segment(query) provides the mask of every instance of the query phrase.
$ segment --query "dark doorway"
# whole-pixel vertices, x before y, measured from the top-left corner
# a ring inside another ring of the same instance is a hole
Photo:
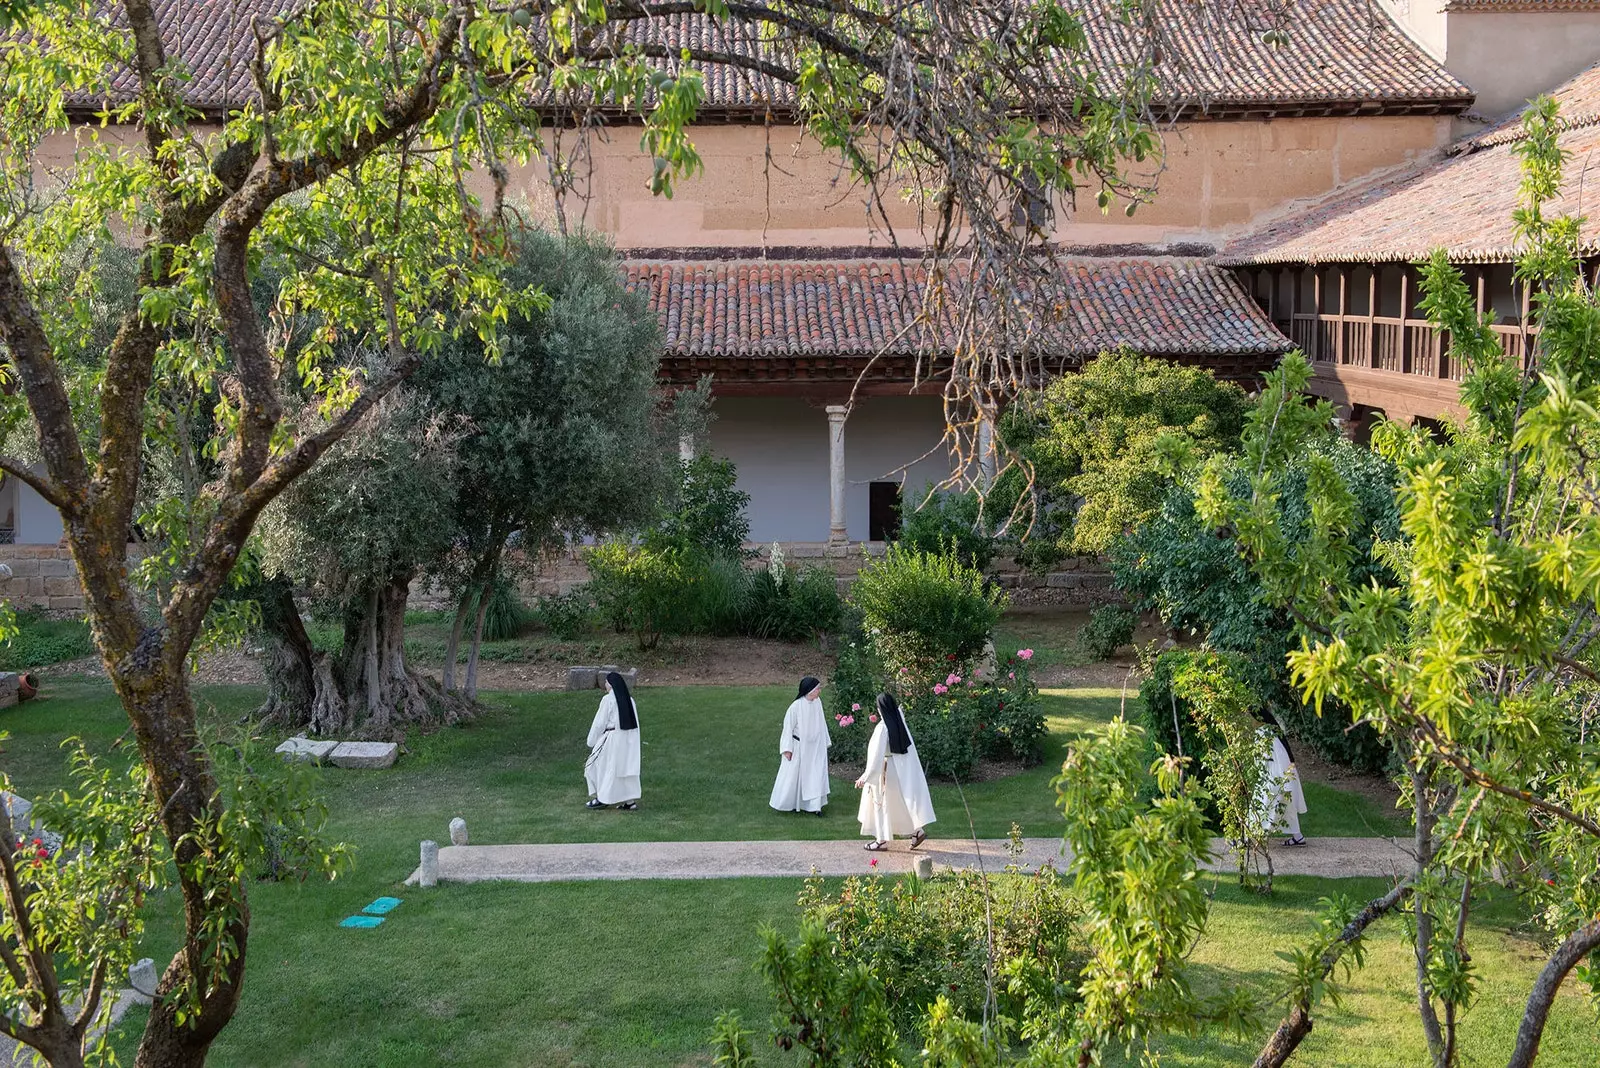
[[[871,482],[869,486],[869,541],[890,541],[898,538],[901,525],[901,485],[896,482]]]

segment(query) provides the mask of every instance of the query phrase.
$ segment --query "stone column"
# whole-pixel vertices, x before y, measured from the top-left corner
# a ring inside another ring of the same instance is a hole
[[[997,467],[997,452],[994,439],[994,424],[992,418],[984,414],[980,419],[977,431],[977,454],[980,483],[984,489],[990,488],[995,478]]]
[[[826,410],[829,422],[830,529],[828,541],[830,545],[843,545],[847,542],[846,489],[844,458],[844,435],[845,421],[849,410],[847,405],[827,405]]]

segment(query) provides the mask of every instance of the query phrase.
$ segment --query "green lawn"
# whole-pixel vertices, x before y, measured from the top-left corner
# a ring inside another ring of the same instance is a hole
[[[763,1026],[771,1009],[755,968],[762,923],[795,931],[797,879],[452,886],[425,893],[386,885],[368,870],[334,886],[262,886],[253,895],[252,969],[241,1013],[216,1046],[210,1063],[219,1066],[410,1066],[428,1064],[618,1067],[707,1064],[703,1043],[716,1013],[736,1008],[749,1025]],[[1219,877],[1209,930],[1193,957],[1202,990],[1246,983],[1269,998],[1285,986],[1284,964],[1273,955],[1306,937],[1320,897],[1342,892],[1358,898],[1382,892],[1377,880],[1280,879],[1271,899],[1241,893]],[[1342,1008],[1322,1011],[1297,1063],[1320,1068],[1385,1068],[1423,1063],[1425,1051],[1410,1000],[1412,971],[1398,918],[1372,936],[1368,967],[1349,984]],[[1465,1065],[1503,1063],[1536,965],[1534,945],[1512,934],[1509,914],[1470,946],[1483,984],[1465,1023]],[[1590,1068],[1600,1056],[1591,1012],[1569,983],[1549,1024],[1542,1067]],[[1264,1035],[1235,1039],[1188,1039],[1165,1042],[1163,1064],[1199,1068],[1248,1063]],[[384,891],[405,899],[381,929],[342,931],[336,921]],[[152,956],[172,952],[173,919],[163,915],[149,939]],[[143,1013],[135,1012],[119,1032],[123,1058],[129,1059]],[[762,1045],[762,1063],[776,1067],[798,1062]]]
[[[488,711],[471,725],[416,740],[400,765],[386,772],[319,771],[335,834],[358,846],[356,868],[333,884],[255,886],[250,977],[241,1014],[216,1047],[214,1065],[415,1065],[419,1064],[639,1066],[705,1064],[703,1040],[717,1011],[733,1007],[758,1026],[768,1017],[767,995],[753,971],[762,923],[793,931],[798,879],[457,886],[426,892],[401,887],[422,837],[444,838],[449,817],[465,815],[477,842],[855,836],[853,792],[844,784],[827,818],[772,813],[764,806],[775,764],[773,729],[791,693],[786,686],[756,689],[643,689],[639,699],[646,736],[646,806],[637,814],[584,811],[580,765],[595,694],[492,695]],[[1283,963],[1273,955],[1306,936],[1318,896],[1339,892],[1368,897],[1378,882],[1280,879],[1274,898],[1241,895],[1221,876],[1210,931],[1194,957],[1203,986],[1254,984],[1266,994],[1281,988]],[[1343,1009],[1323,1014],[1302,1062],[1312,1066],[1420,1064],[1422,1051],[1409,1006],[1411,969],[1397,922],[1375,937],[1371,965],[1352,986]],[[60,738],[75,732],[102,750],[123,733],[126,724],[103,682],[68,680],[52,684],[44,699],[0,714],[0,727],[10,732],[3,763],[23,793],[37,793],[61,782]],[[1055,820],[1048,783],[1068,738],[1116,714],[1120,694],[1113,689],[1047,692],[1052,734],[1047,764],[1015,777],[966,788],[979,834],[1000,835],[1015,819],[1034,835],[1052,833]],[[1469,1063],[1491,1063],[1503,1055],[1540,954],[1515,933],[1509,912],[1471,947],[1484,987],[1469,1020]],[[1570,993],[1552,1023],[1544,1065],[1594,1065],[1594,1016]],[[1353,795],[1317,791],[1305,827],[1313,835],[1388,817]],[[1170,1043],[1165,1064],[1201,1066],[1247,1062],[1261,1036],[1235,1041],[1205,1039]],[[144,953],[165,961],[176,946],[176,904],[169,893],[153,901]],[[382,893],[405,902],[376,932],[340,930],[336,922]],[[260,700],[256,689],[222,686],[202,691],[215,716],[233,719]],[[962,831],[965,815],[952,787],[935,787],[944,834]],[[128,1056],[141,1021],[137,1012],[118,1033]],[[791,1064],[767,1049],[764,1064]]]

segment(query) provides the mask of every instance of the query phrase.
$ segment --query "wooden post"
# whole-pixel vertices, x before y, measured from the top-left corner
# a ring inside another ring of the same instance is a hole
[[[1400,370],[1407,374],[1413,373],[1409,326],[1410,280],[1410,265],[1402,265],[1400,281]]]
[[[1296,321],[1298,310],[1298,297],[1304,269],[1295,269],[1287,272],[1289,277],[1288,310],[1288,327],[1287,332],[1291,342],[1295,341]],[[1311,353],[1305,353],[1309,357],[1314,358]]]
[[[1337,321],[1335,341],[1335,362],[1342,366],[1346,361],[1345,342],[1345,319],[1347,312],[1348,268],[1344,265],[1340,265],[1338,269],[1338,300]]]
[[[1376,351],[1376,323],[1378,288],[1377,290],[1378,267],[1375,262],[1369,269],[1367,332],[1367,367],[1375,369],[1380,366]]]
[[[1313,274],[1313,298],[1314,307],[1313,328],[1311,332],[1312,350],[1311,354],[1313,361],[1325,359],[1321,349],[1320,323],[1323,315],[1323,297],[1322,290],[1323,268],[1316,267]]]

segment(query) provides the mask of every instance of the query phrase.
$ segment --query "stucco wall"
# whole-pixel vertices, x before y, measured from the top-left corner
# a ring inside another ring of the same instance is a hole
[[[703,175],[680,183],[672,200],[651,196],[645,184],[652,168],[633,128],[613,128],[604,142],[595,144],[588,201],[569,200],[569,220],[610,233],[621,247],[800,245],[862,245],[886,241],[870,223],[861,191],[851,189],[834,159],[791,127],[767,132],[756,126],[708,125],[696,130],[695,140],[706,165]],[[1440,149],[1450,138],[1450,119],[1436,116],[1372,116],[1188,123],[1165,132],[1165,171],[1159,175],[1157,199],[1128,219],[1119,208],[1102,216],[1089,195],[1077,211],[1058,209],[1058,239],[1073,244],[1194,241],[1219,242],[1290,202],[1320,197],[1341,184],[1406,164]],[[536,162],[513,172],[513,192],[530,200],[547,216],[553,213],[542,167]],[[885,205],[903,243],[919,243],[915,207],[896,200]],[[770,171],[765,160],[769,144],[774,162]]]
[[[1600,60],[1600,10],[1507,13],[1478,11],[1449,12],[1446,68],[1477,92],[1476,111],[1492,119],[1520,108],[1529,99],[1559,85]]]
[[[799,399],[774,397],[724,397],[715,402],[716,417],[703,450],[736,463],[740,488],[750,495],[751,541],[819,542],[827,540],[829,529],[828,419],[824,409]],[[857,403],[845,425],[846,513],[850,540],[865,540],[869,533],[869,484],[873,481],[900,481],[904,465],[912,464],[905,481],[912,492],[951,473],[950,457],[938,447],[943,431],[943,414],[938,397],[869,397]],[[932,448],[931,456],[915,463]]]

